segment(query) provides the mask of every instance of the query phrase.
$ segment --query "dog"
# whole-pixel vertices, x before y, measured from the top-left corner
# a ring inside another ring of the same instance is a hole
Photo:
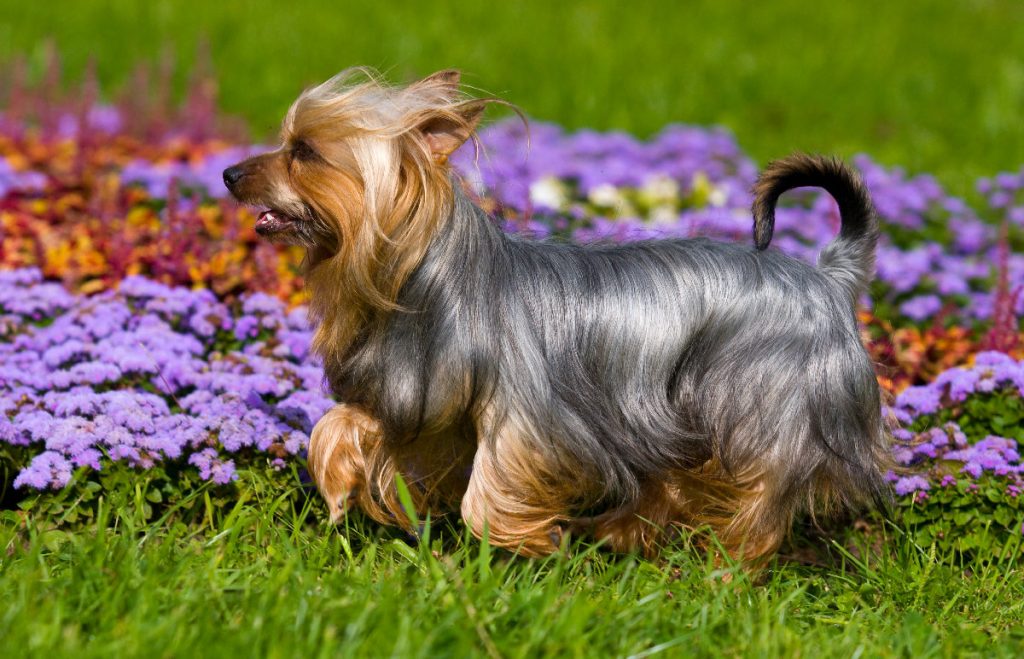
[[[224,183],[239,202],[265,208],[254,227],[270,241],[304,246],[314,351],[323,361],[326,380],[339,403],[314,426],[307,465],[336,522],[354,505],[379,522],[411,528],[410,513],[399,500],[397,479],[404,480],[419,518],[458,510],[474,535],[529,557],[556,552],[567,532],[592,536],[616,551],[654,553],[683,530],[710,529],[726,553],[752,566],[775,554],[797,515],[886,502],[890,443],[874,369],[860,339],[855,310],[872,277],[879,222],[860,177],[836,159],[799,154],[768,165],[754,188],[754,248],[697,238],[586,246],[508,236],[464,192],[447,158],[474,135],[486,107],[501,99],[465,97],[457,70],[444,70],[405,86],[389,86],[368,70],[354,68],[300,94],[283,121],[280,147],[224,170]],[[816,267],[770,249],[776,200],[789,188],[821,186],[836,199],[842,220],[839,236],[822,251]]]

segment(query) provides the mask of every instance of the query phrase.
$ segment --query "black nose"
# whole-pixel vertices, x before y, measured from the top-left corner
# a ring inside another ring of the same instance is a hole
[[[223,175],[223,179],[226,187],[231,188],[244,176],[244,170],[238,166],[233,166],[224,170]]]

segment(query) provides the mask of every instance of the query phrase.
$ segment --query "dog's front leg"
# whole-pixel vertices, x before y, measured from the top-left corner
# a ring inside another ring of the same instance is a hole
[[[344,404],[338,404],[322,417],[313,429],[308,450],[308,469],[318,488],[328,505],[332,522],[341,520],[351,505],[366,493],[366,467],[364,452],[368,443],[377,443],[379,435],[379,423],[360,409]]]

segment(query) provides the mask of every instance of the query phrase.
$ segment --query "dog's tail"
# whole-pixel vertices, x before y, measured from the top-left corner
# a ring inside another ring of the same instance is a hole
[[[754,242],[758,250],[766,250],[772,238],[775,220],[775,208],[778,198],[785,192],[796,187],[819,187],[825,189],[838,203],[841,219],[841,228],[838,237],[826,246],[819,257],[819,268],[845,287],[855,302],[865,292],[874,275],[875,253],[879,232],[878,219],[866,187],[858,174],[835,157],[795,154],[768,164],[753,188]]]

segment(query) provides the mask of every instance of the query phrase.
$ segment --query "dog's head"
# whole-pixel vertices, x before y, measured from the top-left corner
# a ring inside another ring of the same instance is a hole
[[[459,93],[459,72],[443,70],[405,87],[389,87],[366,69],[352,69],[302,93],[289,110],[283,123],[279,148],[248,159],[223,171],[226,187],[241,202],[266,209],[258,217],[255,231],[269,240],[307,247],[312,265],[329,259],[343,265],[351,284],[360,287],[372,301],[381,302],[393,297],[394,289],[419,261],[440,223],[449,215],[452,195],[448,156],[472,136],[488,102],[495,99],[470,99]]]

